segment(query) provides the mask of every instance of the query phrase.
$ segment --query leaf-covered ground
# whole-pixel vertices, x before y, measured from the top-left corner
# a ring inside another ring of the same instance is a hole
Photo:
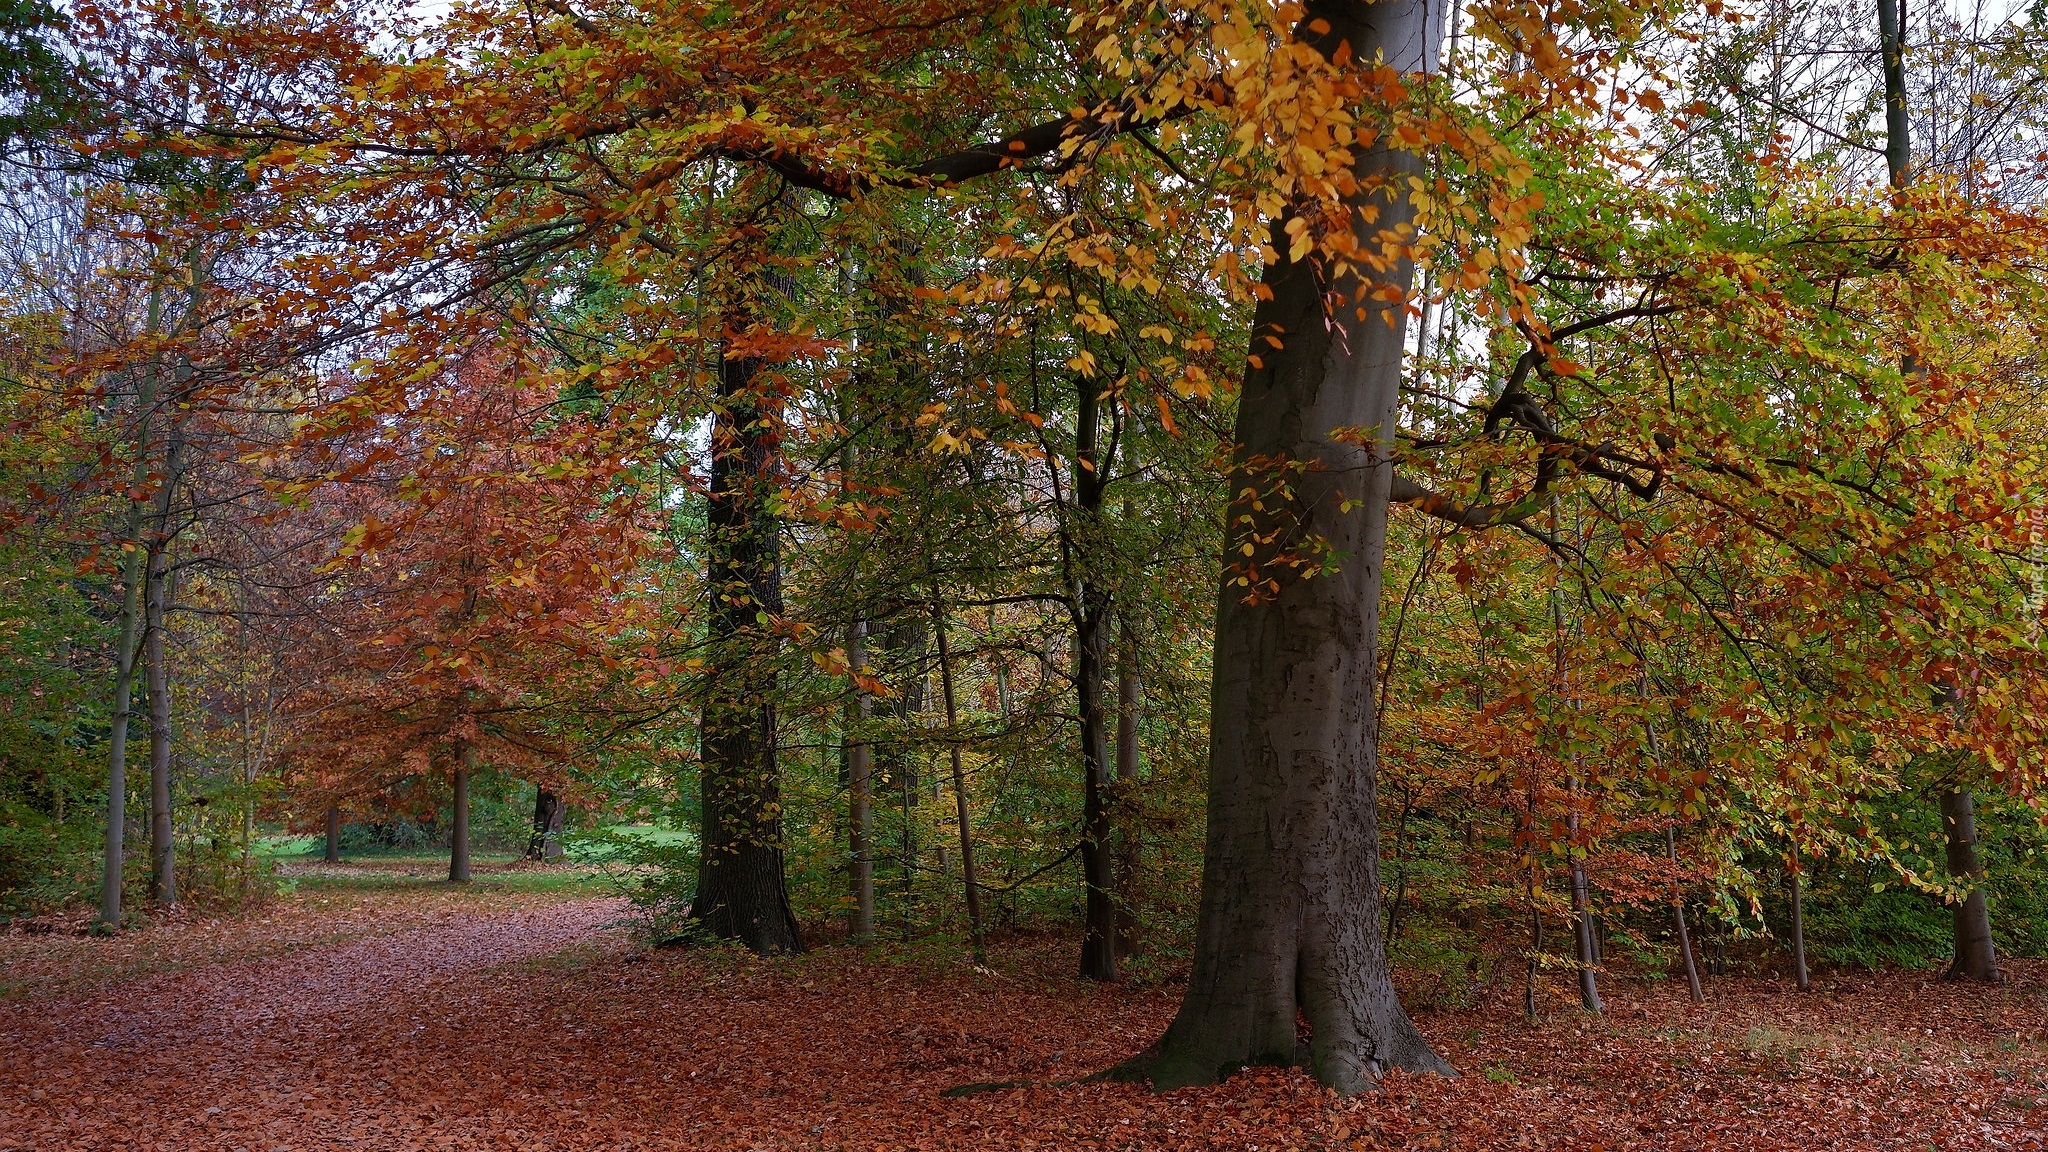
[[[621,905],[547,885],[460,892],[420,883],[312,889],[252,920],[167,924],[108,942],[58,936],[0,937],[10,997],[0,1003],[0,1149],[332,1149],[1372,1149],[1381,1148],[2048,1149],[2048,964],[2019,963],[2005,988],[1959,988],[1900,973],[1827,980],[1809,996],[1763,978],[1713,981],[1714,1001],[1696,1009],[1670,987],[1610,983],[1610,1016],[1593,1021],[1561,1007],[1535,1027],[1519,1019],[1519,995],[1501,995],[1487,1008],[1422,1017],[1422,1028],[1465,1074],[1459,1079],[1392,1077],[1384,1091],[1338,1102],[1298,1073],[1256,1069],[1215,1088],[1151,1095],[1130,1085],[1075,1081],[1144,1047],[1172,1014],[1174,988],[1103,989],[1067,977],[1064,949],[1016,946],[981,973],[936,954],[871,958],[841,947],[776,962],[720,952],[643,952],[615,927]],[[947,1087],[1007,1080],[1031,1083],[948,1098]]]

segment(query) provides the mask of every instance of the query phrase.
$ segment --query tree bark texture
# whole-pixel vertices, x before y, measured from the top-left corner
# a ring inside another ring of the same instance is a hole
[[[152,899],[159,905],[171,905],[179,901],[175,869],[175,828],[173,818],[171,780],[172,756],[172,709],[165,641],[165,610],[169,578],[169,541],[162,538],[161,523],[158,538],[151,550],[145,598],[144,643],[144,669],[150,721],[151,850]],[[159,509],[168,514],[168,499],[159,499]],[[172,481],[167,479],[164,494],[171,492]]]
[[[1379,606],[1404,346],[1405,301],[1389,304],[1370,295],[1377,287],[1410,288],[1413,265],[1399,258],[1373,280],[1325,276],[1314,257],[1291,262],[1284,218],[1270,225],[1277,257],[1263,273],[1270,295],[1255,308],[1251,346],[1260,360],[1246,374],[1238,411],[1231,491],[1259,490],[1264,509],[1237,495],[1227,513],[1225,574],[1217,605],[1205,861],[1193,968],[1184,1001],[1148,1068],[1156,1088],[1212,1082],[1247,1064],[1306,1064],[1317,1080],[1343,1093],[1369,1088],[1385,1068],[1450,1072],[1415,1029],[1392,987],[1381,926],[1375,701]],[[1445,11],[1441,0],[1312,3],[1297,33],[1331,59],[1343,43],[1361,67],[1381,58],[1402,73],[1434,71]],[[1422,171],[1417,156],[1376,146],[1358,149],[1354,167],[1361,189],[1346,200],[1361,248],[1377,251],[1380,233],[1413,221],[1404,181]],[[1320,537],[1340,560],[1335,571],[1254,590],[1233,582],[1243,545],[1258,552],[1275,533]],[[1289,492],[1275,492],[1272,462],[1300,464]],[[1365,445],[1332,437],[1340,427],[1370,431]],[[1297,1012],[1311,1031],[1306,1053],[1297,1052]]]
[[[526,859],[545,862],[559,859],[563,853],[561,838],[567,809],[560,796],[545,786],[537,787],[531,835],[524,855]]]
[[[1111,801],[1112,792],[1103,691],[1110,626],[1110,595],[1086,573],[1074,581],[1076,696],[1084,777],[1083,810],[1080,850],[1085,892],[1084,930],[1079,969],[1084,978],[1102,981],[1116,980],[1117,903]],[[1102,511],[1107,465],[1099,452],[1100,387],[1092,377],[1077,380],[1079,396],[1074,483],[1077,516],[1086,523],[1091,538]]]
[[[325,813],[325,848],[322,862],[332,864],[341,862],[339,842],[341,822],[339,808],[331,805]]]
[[[714,416],[708,509],[707,580],[711,601],[711,632],[720,644],[708,682],[700,722],[702,829],[700,872],[691,914],[702,928],[717,938],[737,940],[758,953],[795,953],[803,948],[786,890],[773,666],[777,642],[765,619],[782,613],[778,525],[769,504],[777,482],[780,442],[779,411],[760,381],[761,358],[727,352],[720,363],[719,402]]]
[[[1995,982],[2001,978],[1997,964],[1983,883],[1984,873],[1979,853],[1972,792],[1966,788],[1952,788],[1943,794],[1941,802],[1942,821],[1946,837],[1947,864],[1951,876],[1973,885],[1966,899],[1953,906],[1954,958],[1945,978]]]

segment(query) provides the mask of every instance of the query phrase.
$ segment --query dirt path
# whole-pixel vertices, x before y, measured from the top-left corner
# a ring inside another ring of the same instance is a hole
[[[0,1004],[0,1149],[315,1152],[346,1149],[636,1150],[1149,1149],[1561,1149],[2048,1150],[2048,963],[2020,963],[2004,989],[1960,988],[1902,972],[1832,982],[1804,997],[1771,979],[1715,980],[1712,1004],[1694,1008],[1667,986],[1611,982],[1609,1017],[1593,1020],[1561,1008],[1533,1027],[1506,1003],[1421,1018],[1425,1033],[1466,1074],[1457,1080],[1393,1077],[1382,1092],[1337,1102],[1297,1072],[1252,1069],[1218,1087],[1154,1096],[1128,1085],[1081,1081],[1149,1043],[1173,1012],[1177,988],[1102,988],[1069,977],[1066,941],[1004,942],[994,972],[969,970],[941,945],[921,957],[874,958],[840,947],[780,961],[716,951],[641,953],[613,929],[618,902],[586,899],[497,902],[457,895],[428,922],[281,954],[238,959],[40,993]],[[208,932],[307,931],[289,911],[251,925],[192,928],[163,945],[205,955]],[[418,911],[421,893],[384,893],[355,912],[400,921]],[[945,1087],[1013,1080],[1025,1086],[946,1098]]]

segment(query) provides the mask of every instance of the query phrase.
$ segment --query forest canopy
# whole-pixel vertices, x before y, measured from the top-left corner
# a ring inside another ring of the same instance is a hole
[[[1991,983],[2003,957],[2048,956],[2048,658],[2042,653],[2048,486],[2048,167],[2042,13],[1862,0],[1313,0],[743,2],[0,0],[0,236],[0,915],[27,918],[92,904],[106,933],[183,904],[230,910],[276,890],[267,836],[320,833],[327,849],[439,845],[462,883],[477,849],[619,862],[650,940],[779,954],[893,938],[951,942],[974,964],[1016,939],[1056,937],[1086,979],[1186,982],[1171,1027],[1112,1073],[1171,1088],[1277,1062],[1348,1094],[1394,1070],[1449,1071],[1408,1010],[1486,987],[1570,979],[1591,1012],[1611,971],[1698,978],[1710,954],[1766,968],[1928,966]]]

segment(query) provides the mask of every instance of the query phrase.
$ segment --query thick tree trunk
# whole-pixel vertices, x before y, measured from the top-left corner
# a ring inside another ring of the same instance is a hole
[[[1324,273],[1312,259],[1291,263],[1285,219],[1272,221],[1271,241],[1279,257],[1265,269],[1266,298],[1254,310],[1253,347],[1259,360],[1246,374],[1238,411],[1232,492],[1259,491],[1262,508],[1239,496],[1231,504],[1214,644],[1207,838],[1194,963],[1185,998],[1149,1069],[1157,1088],[1212,1082],[1247,1064],[1295,1064],[1297,1012],[1311,1028],[1306,1063],[1317,1079],[1343,1093],[1365,1089],[1387,1068],[1450,1072],[1417,1032],[1394,993],[1381,932],[1375,702],[1379,604],[1404,346],[1405,300],[1391,304],[1371,295],[1380,285],[1407,292],[1413,266],[1396,257],[1374,283]],[[1299,32],[1329,58],[1340,49],[1360,67],[1380,58],[1402,73],[1434,71],[1444,14],[1441,0],[1312,3]],[[1405,180],[1422,172],[1417,156],[1376,147],[1360,150],[1354,167],[1362,188],[1347,201],[1361,249],[1379,252],[1379,235],[1413,221]],[[1271,566],[1273,533],[1298,545],[1305,536],[1325,541],[1337,570],[1305,579]],[[1282,493],[1271,466],[1281,461],[1304,466]],[[1367,429],[1367,446],[1332,437],[1337,429]]]
[[[1080,851],[1085,889],[1084,930],[1079,969],[1084,978],[1102,981],[1116,980],[1117,904],[1111,800],[1112,793],[1103,692],[1111,604],[1109,595],[1088,575],[1073,580],[1076,688],[1084,784]],[[1096,379],[1082,376],[1079,380],[1076,465],[1073,471],[1077,516],[1093,527],[1102,510],[1106,465],[1099,453],[1100,390]],[[1069,564],[1074,558],[1068,545]]]
[[[323,862],[333,864],[340,863],[340,843],[341,814],[337,806],[330,806],[325,813],[325,846]]]
[[[1800,991],[1810,991],[1811,983],[1807,962],[1804,935],[1803,910],[1803,892],[1797,852],[1795,848],[1788,874],[1790,903],[1791,940],[1794,963],[1796,985]]]
[[[986,945],[973,846],[969,799],[959,732],[948,633],[949,622],[942,606],[935,602],[933,610],[944,712],[947,725],[951,773],[953,782],[965,901],[974,958],[978,962],[986,961]]]
[[[714,419],[708,514],[708,590],[713,602],[711,634],[722,642],[709,680],[700,723],[702,818],[700,873],[691,915],[714,937],[737,940],[759,953],[798,952],[803,948],[786,889],[775,702],[775,635],[760,619],[782,613],[778,526],[770,505],[779,464],[780,424],[778,408],[757,378],[763,362],[752,356],[726,355],[720,366],[720,402]]]
[[[1135,633],[1126,614],[1119,614],[1118,703],[1115,748],[1116,809],[1121,827],[1117,829],[1116,876],[1117,927],[1115,949],[1117,956],[1136,956],[1142,945],[1141,931],[1135,914],[1137,881],[1141,864],[1141,832],[1136,809],[1136,791],[1139,768],[1138,721],[1142,690]]]
[[[152,550],[145,602],[144,670],[150,720],[151,855],[152,897],[159,906],[176,904],[178,896],[175,868],[175,833],[171,795],[172,739],[172,706],[165,646],[165,609],[169,579],[168,541],[160,539]],[[159,500],[160,508],[167,512],[168,501]],[[171,491],[171,482],[167,481],[165,492]]]
[[[872,802],[873,756],[871,746],[864,740],[849,736],[845,742],[849,798],[849,845],[851,894],[854,901],[849,932],[854,943],[865,946],[874,943],[875,895],[873,864],[873,823]],[[851,733],[861,730],[869,719],[872,705],[868,694],[857,685],[847,704],[846,726]],[[866,622],[857,620],[848,630],[849,665],[856,670],[864,669]]]
[[[471,879],[471,869],[469,823],[470,819],[469,790],[471,771],[474,761],[474,748],[465,740],[458,748],[453,776],[450,882],[467,884]]]
[[[524,855],[526,859],[547,862],[559,859],[563,853],[561,838],[565,816],[565,807],[560,796],[545,786],[538,786],[536,793],[536,804],[530,838]]]
[[[1984,873],[1977,845],[1972,793],[1966,788],[1954,788],[1944,792],[1941,802],[1948,868],[1952,877],[1972,884],[1967,898],[1953,907],[1954,958],[1945,978],[1993,982],[2000,981],[1983,883]]]

